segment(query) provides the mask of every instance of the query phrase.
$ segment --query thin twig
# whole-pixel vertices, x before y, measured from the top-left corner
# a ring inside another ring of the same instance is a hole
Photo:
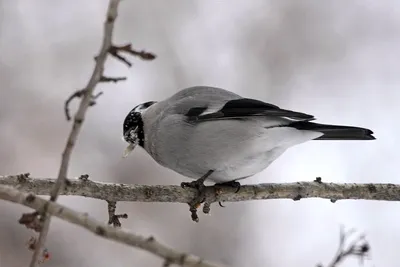
[[[130,54],[134,56],[136,56],[143,60],[154,60],[156,57],[156,55],[152,53],[144,51],[137,51],[133,49],[132,50],[131,44],[125,44],[127,45],[117,46],[114,45],[110,47],[109,52],[112,56],[126,64],[129,67],[133,66],[131,65],[133,64],[124,57],[120,55],[120,52],[122,52]]]
[[[58,203],[45,200],[30,193],[24,193],[12,187],[0,185],[0,199],[1,199],[21,204],[36,210],[43,210],[46,205],[47,209],[47,212],[51,215],[58,217],[73,224],[78,225],[101,237],[119,242],[134,247],[142,249],[160,257],[165,260],[173,264],[188,267],[215,267],[217,266],[206,262],[195,256],[188,254],[179,252],[160,243],[153,237],[146,238],[135,234],[127,230],[108,226],[107,224],[101,223],[92,218],[86,213],[80,213]]]
[[[89,106],[92,106],[96,104],[97,97],[98,99],[103,93],[104,92],[99,92],[95,95],[93,95],[92,94],[91,99],[89,103]]]
[[[93,92],[100,79],[103,75],[104,65],[110,48],[112,44],[112,35],[114,26],[114,22],[118,13],[118,6],[121,0],[110,0],[107,12],[107,17],[104,26],[104,31],[103,40],[100,51],[97,57],[96,63],[91,77],[87,85],[83,90],[82,100],[75,116],[74,122],[65,147],[64,151],[63,151],[61,164],[56,182],[50,194],[50,201],[55,202],[57,199],[59,193],[62,189],[67,175],[70,158],[76,141],[84,120],[86,112],[91,103]],[[40,211],[41,215],[42,229],[38,241],[37,246],[33,254],[30,267],[35,267],[38,262],[38,258],[47,236],[51,219],[47,214],[48,205],[44,205]]]
[[[112,82],[116,83],[120,81],[124,81],[128,78],[124,77],[113,77],[103,76],[100,78],[100,82]]]
[[[84,94],[84,90],[78,90],[76,91],[68,97],[64,104],[64,110],[67,121],[71,120],[71,118],[69,110],[69,106],[72,100],[74,100],[76,98],[81,98]]]
[[[108,205],[108,212],[109,216],[108,225],[112,225],[115,227],[121,227],[121,223],[119,219],[121,218],[126,219],[128,218],[128,216],[125,212],[125,214],[116,214],[116,206],[117,202],[113,201],[107,201]]]
[[[65,101],[64,106],[64,110],[67,121],[71,120],[71,118],[69,110],[69,106],[71,101],[76,98],[82,98],[85,94],[85,89],[81,89],[83,90],[78,90],[76,91]],[[89,104],[89,106],[92,106],[96,104],[96,99],[103,94],[103,92],[99,92],[95,95],[92,95]]]
[[[370,245],[365,239],[364,235],[360,235],[352,242],[346,247],[346,242],[355,232],[354,228],[347,232],[344,231],[342,226],[340,233],[339,245],[338,250],[336,254],[331,262],[327,267],[336,267],[346,259],[350,257],[359,257],[361,265],[365,257],[367,257],[370,250]],[[317,267],[323,267],[320,263]]]

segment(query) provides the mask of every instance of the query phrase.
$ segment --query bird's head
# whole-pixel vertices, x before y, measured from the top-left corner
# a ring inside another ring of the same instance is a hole
[[[138,105],[131,110],[125,118],[123,125],[123,137],[125,141],[129,144],[124,153],[123,157],[127,157],[134,149],[138,144],[143,147],[144,145],[144,133],[142,115],[144,111],[156,102],[154,101],[150,101]]]

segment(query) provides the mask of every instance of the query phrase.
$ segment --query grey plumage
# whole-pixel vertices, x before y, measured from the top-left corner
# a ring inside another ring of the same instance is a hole
[[[326,125],[310,122],[316,119],[312,115],[280,108],[274,105],[253,99],[245,98],[223,89],[211,87],[198,86],[185,89],[165,100],[159,102],[137,106],[128,114],[124,122],[124,139],[130,142],[129,133],[138,137],[139,143],[158,163],[187,177],[198,179],[210,170],[214,171],[207,179],[220,183],[238,180],[254,175],[267,167],[290,147],[311,140],[370,140],[375,139],[371,130],[357,127]]]

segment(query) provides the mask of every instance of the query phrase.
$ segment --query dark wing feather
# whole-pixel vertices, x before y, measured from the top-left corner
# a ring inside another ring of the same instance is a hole
[[[277,106],[263,102],[258,100],[246,98],[240,98],[242,99],[231,100],[226,103],[221,109],[213,113],[201,115],[206,109],[205,107],[195,107],[191,108],[187,114],[190,120],[198,122],[206,121],[210,120],[231,119],[244,118],[254,116],[267,116],[284,117],[296,120],[305,120],[309,121],[314,119],[314,116],[307,114],[293,111],[289,110],[281,109]]]

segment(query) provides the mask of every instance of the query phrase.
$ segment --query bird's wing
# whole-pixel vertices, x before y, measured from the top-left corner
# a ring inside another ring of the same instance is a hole
[[[195,99],[199,101],[206,100],[224,100],[228,101],[229,100],[241,98],[242,97],[234,93],[221,88],[214,87],[208,86],[194,86],[179,91],[170,97],[167,101],[170,102],[175,102],[180,101],[185,99],[185,102],[191,99]]]
[[[247,98],[240,98],[238,99],[228,100],[219,105],[216,103],[212,103],[208,105],[204,102],[200,105],[192,106],[185,114],[189,122],[200,122],[214,120],[234,119],[247,118],[257,116],[266,116],[284,118],[301,121],[310,121],[316,119],[311,115],[294,111],[282,109],[277,106],[253,99]]]

